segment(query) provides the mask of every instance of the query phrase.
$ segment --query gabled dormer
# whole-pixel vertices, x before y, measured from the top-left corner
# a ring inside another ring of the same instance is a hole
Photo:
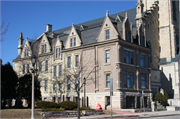
[[[62,43],[60,40],[59,36],[58,34],[57,39],[55,43],[54,50],[54,58],[56,59],[60,59],[61,57]]]
[[[30,44],[28,40],[28,37],[26,37],[26,40],[22,50],[21,56],[22,58],[29,57],[32,55],[31,45]]]
[[[126,16],[123,22],[123,39],[128,42],[132,42],[132,31],[129,21],[128,17],[128,13],[126,11]]]
[[[45,33],[44,33],[41,40],[39,47],[39,54],[43,54],[48,53],[51,51],[51,47],[49,43],[48,39]]]
[[[68,48],[76,47],[77,46],[81,46],[81,40],[77,31],[74,25],[74,23],[73,23],[69,34],[65,44],[65,48],[67,49]]]
[[[113,39],[117,39],[118,37],[118,33],[113,24],[111,21],[111,19],[109,17],[109,12],[107,9],[106,16],[102,25],[101,29],[97,38],[97,42],[105,41],[108,40]]]
[[[138,39],[139,45],[146,47],[146,43],[145,34],[145,26],[144,28],[142,24],[139,24],[138,31]]]
[[[116,22],[122,22],[123,20],[123,18],[121,16],[117,15],[115,21]]]

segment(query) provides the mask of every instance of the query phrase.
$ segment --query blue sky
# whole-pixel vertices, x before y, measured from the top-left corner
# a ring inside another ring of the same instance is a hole
[[[39,37],[46,29],[46,24],[51,24],[52,26],[52,31],[67,27],[72,25],[72,23],[77,24],[81,23],[102,17],[106,16],[106,10],[109,10],[109,15],[114,14],[119,12],[128,10],[136,7],[136,0],[130,1],[131,0],[122,1],[118,0],[112,1],[81,1],[45,1],[16,1],[10,0],[12,1],[1,1],[1,22],[5,19],[6,23],[10,23],[8,31],[5,37],[4,36],[4,41],[1,42],[1,58],[4,64],[8,62],[10,62],[13,66],[12,60],[16,58],[18,55],[18,40],[20,32],[22,32],[24,37],[24,43],[27,36],[29,38],[27,39],[32,39],[36,37]]]

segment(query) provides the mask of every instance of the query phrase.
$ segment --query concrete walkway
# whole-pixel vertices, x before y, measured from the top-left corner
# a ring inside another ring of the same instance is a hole
[[[180,111],[166,111],[150,112],[145,112],[139,113],[127,112],[119,111],[115,110],[117,111],[112,111],[118,114],[116,114],[112,115],[112,117],[115,118],[132,117],[132,118],[135,117],[152,117],[165,116],[176,115],[180,115]],[[107,118],[111,118],[111,117],[111,115],[93,115],[89,116],[81,116],[81,119],[94,119]],[[69,117],[68,119],[77,119],[77,117]],[[63,118],[64,117],[60,118],[52,118],[55,119],[65,119],[67,118]]]

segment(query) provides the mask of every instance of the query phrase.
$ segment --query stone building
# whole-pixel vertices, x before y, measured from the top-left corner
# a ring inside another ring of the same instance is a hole
[[[83,78],[86,77],[86,86],[80,90],[81,104],[84,102],[84,90],[86,93],[86,98],[85,96],[86,105],[92,108],[96,107],[99,102],[104,110],[110,105],[110,78],[113,78],[113,88],[112,105],[114,109],[141,108],[144,99],[145,107],[150,108],[150,103],[154,95],[162,88],[167,91],[171,97],[180,100],[179,65],[179,34],[178,9],[179,1],[164,0],[166,1],[146,0],[137,0],[136,9],[133,9],[115,14],[109,16],[109,11],[106,11],[106,16],[102,18],[97,19],[76,25],[72,23],[72,26],[54,31],[52,31],[52,25],[48,24],[46,26],[46,31],[38,38],[34,41],[30,42],[27,37],[23,46],[24,39],[22,33],[20,34],[19,41],[18,52],[19,56],[13,61],[15,70],[19,76],[21,76],[28,72],[28,71],[31,66],[31,56],[36,55],[38,59],[36,66],[38,70],[37,74],[41,85],[42,100],[58,102],[68,100],[77,101],[77,94],[75,91],[77,84],[72,82],[72,79],[81,81],[80,85],[83,85]],[[76,73],[83,68],[79,75]],[[75,72],[73,73],[69,74],[66,72]],[[142,97],[142,89],[144,93]]]

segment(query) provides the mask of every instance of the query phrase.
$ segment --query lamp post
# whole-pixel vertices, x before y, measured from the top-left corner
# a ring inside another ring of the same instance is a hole
[[[35,119],[34,116],[34,78],[35,68],[34,68],[36,61],[36,57],[34,54],[31,58],[31,62],[33,67],[32,72],[32,105],[31,109],[32,107],[31,119]]]
[[[86,100],[85,88],[86,82],[86,78],[84,76],[84,107],[86,107],[86,101],[85,98]]]

